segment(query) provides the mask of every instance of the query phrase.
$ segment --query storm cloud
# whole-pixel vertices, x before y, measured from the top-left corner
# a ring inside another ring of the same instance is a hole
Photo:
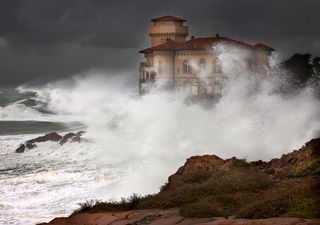
[[[152,18],[164,15],[173,15],[185,18],[190,30],[190,35],[201,36],[212,36],[218,33],[222,35],[252,43],[263,42],[286,54],[301,53],[309,52],[314,55],[320,55],[320,31],[318,27],[318,11],[320,7],[320,2],[316,0],[285,0],[281,1],[275,0],[262,1],[250,0],[240,0],[236,1],[226,0],[157,0],[27,0],[1,0],[0,5],[0,85],[18,85],[26,82],[51,80],[73,75],[90,70],[105,70],[110,76],[125,71],[132,83],[136,82],[138,62],[143,58],[137,51],[150,45],[146,30]]]

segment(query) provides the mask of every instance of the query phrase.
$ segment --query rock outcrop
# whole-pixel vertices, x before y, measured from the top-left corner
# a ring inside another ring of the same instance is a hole
[[[14,151],[17,153],[23,153],[24,152],[26,147],[25,148],[25,144],[20,144],[20,146]]]
[[[38,143],[50,141],[55,142],[59,142],[60,145],[62,145],[68,142],[76,142],[80,143],[83,139],[80,137],[86,132],[82,131],[80,131],[76,133],[68,133],[63,136],[62,136],[55,132],[52,132],[27,141],[19,146],[15,151],[17,153],[22,153],[27,149],[32,149],[37,147],[36,143]]]
[[[143,197],[136,196],[120,202],[100,202],[85,205],[75,212],[68,218],[57,218],[48,223],[44,223],[40,225],[64,225],[68,224],[81,225],[89,224],[136,225],[140,224],[169,225],[174,224],[189,225],[193,224],[202,225],[291,225],[313,225],[320,224],[320,137],[308,142],[298,150],[283,155],[278,159],[273,159],[268,162],[261,161],[247,162],[234,157],[225,160],[214,155],[194,156],[189,158],[183,166],[178,169],[176,173],[170,176],[167,183],[161,189],[159,193]]]
[[[175,224],[184,225],[320,225],[320,219],[285,218],[253,219],[255,220],[241,219],[227,219],[220,217],[198,218],[185,218],[180,215],[178,209],[161,210],[157,209],[151,209],[149,210],[136,210],[124,212],[115,212],[90,214],[86,213],[80,214],[67,218],[57,218],[48,223],[42,223],[37,225],[100,225],[171,225]]]
[[[84,131],[80,131],[76,133],[69,133],[63,136],[60,141],[60,145],[62,145],[68,142],[75,142],[80,143],[82,141],[81,137],[84,133]]]
[[[229,159],[224,160],[215,155],[191,156],[193,157],[188,158],[185,164],[177,170],[177,172],[169,177],[169,182],[179,178],[185,174],[190,173],[199,172],[203,171],[211,173],[217,171],[227,171],[232,166],[236,164],[243,163],[243,165],[248,167],[252,169],[269,175],[274,178],[278,178],[292,176],[320,175],[320,138],[316,138],[308,142],[298,150],[294,150],[293,152],[286,154],[282,155],[281,158],[276,158],[271,160],[267,162],[261,160],[255,161],[248,163],[243,160],[238,159],[234,157]]]
[[[282,155],[282,157],[273,159],[268,162],[264,162],[260,160],[258,161],[251,162],[250,165],[257,169],[270,175],[278,178],[291,176],[315,175],[320,174],[319,166],[320,168],[320,138],[316,138],[308,142],[301,148],[290,153]]]
[[[53,133],[49,133],[43,136],[38,137],[27,141],[27,143],[31,143],[31,144],[35,143],[39,143],[49,141],[53,141],[57,142],[58,141],[63,137],[55,132],[51,132]]]

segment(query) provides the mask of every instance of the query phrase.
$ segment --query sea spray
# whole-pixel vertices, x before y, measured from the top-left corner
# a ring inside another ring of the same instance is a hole
[[[245,52],[219,45],[219,58],[222,63],[222,69],[229,75],[229,79],[225,82],[222,97],[214,106],[208,109],[198,104],[185,104],[186,94],[157,89],[144,96],[135,96],[128,90],[121,86],[121,80],[113,78],[111,82],[101,74],[90,74],[84,77],[75,77],[73,82],[66,87],[60,82],[50,84],[36,91],[41,96],[47,96],[49,109],[59,114],[72,114],[87,126],[87,132],[86,136],[97,149],[96,155],[98,163],[107,163],[121,167],[130,174],[113,190],[107,190],[112,195],[119,196],[129,194],[133,192],[142,193],[149,193],[158,190],[159,186],[165,182],[168,175],[174,171],[188,156],[202,154],[215,154],[225,158],[235,156],[249,160],[262,159],[267,160],[299,147],[303,143],[314,136],[319,129],[320,116],[320,105],[309,88],[304,89],[295,95],[288,97],[278,94],[274,89],[277,82],[276,75],[270,73],[266,76],[249,71],[245,64],[237,63],[243,62],[242,58],[246,56]]]
[[[39,219],[40,215],[55,216],[66,215],[76,208],[78,203],[90,199],[117,199],[128,196],[133,193],[144,194],[156,192],[188,157],[193,155],[212,154],[225,158],[234,156],[251,160],[260,159],[267,160],[297,148],[310,139],[318,134],[320,122],[320,103],[314,96],[312,89],[308,87],[290,96],[283,96],[276,91],[280,74],[270,72],[265,76],[248,71],[245,65],[234,63],[246,55],[221,46],[219,58],[223,69],[229,77],[223,85],[222,97],[208,108],[196,102],[187,102],[187,93],[167,91],[157,88],[142,97],[137,94],[137,89],[129,88],[123,76],[114,76],[109,79],[107,75],[90,73],[86,75],[76,76],[70,80],[54,82],[41,87],[21,87],[20,90],[36,92],[37,98],[46,103],[47,109],[60,117],[74,118],[85,125],[87,142],[79,144],[69,143],[61,147],[53,143],[45,143],[18,156],[7,153],[6,158],[10,157],[7,167],[15,165],[14,160],[21,166],[36,163],[41,166],[34,169],[38,173],[14,177],[1,184],[9,194],[3,201],[7,207],[17,207],[21,211],[10,214],[20,218],[34,217]],[[38,211],[26,202],[32,198],[32,204],[42,206]],[[23,206],[18,206],[19,197],[26,199]],[[5,140],[1,143],[10,143]],[[278,64],[273,62],[274,67]]]

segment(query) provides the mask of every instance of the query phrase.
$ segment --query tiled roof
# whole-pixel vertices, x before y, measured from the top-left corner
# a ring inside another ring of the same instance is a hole
[[[262,43],[258,43],[253,46],[255,47],[262,50],[270,51],[274,51],[274,49],[269,46],[266,45]]]
[[[172,16],[167,15],[169,16],[164,16],[152,19],[151,21],[154,21],[152,22],[157,21],[176,21],[185,22],[186,20],[184,19]]]
[[[272,48],[262,44],[255,45],[255,46],[239,41],[231,39],[226,37],[221,37],[217,36],[215,37],[211,37],[193,38],[190,40],[182,42],[175,42],[170,39],[167,39],[165,43],[145,49],[140,51],[140,53],[147,53],[151,52],[155,50],[205,50],[212,47],[213,45],[220,44],[227,44],[235,46],[248,48],[253,49],[261,49],[269,51],[270,51],[274,50]]]

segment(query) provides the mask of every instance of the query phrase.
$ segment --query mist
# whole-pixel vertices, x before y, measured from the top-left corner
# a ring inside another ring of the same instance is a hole
[[[294,95],[288,96],[282,95],[276,91],[284,71],[275,70],[271,67],[267,75],[255,74],[247,69],[245,65],[241,64],[242,58],[246,56],[245,52],[223,46],[215,46],[216,51],[218,47],[219,57],[223,70],[230,76],[224,84],[222,96],[216,103],[207,107],[201,103],[185,101],[188,97],[187,93],[167,91],[160,88],[155,88],[149,93],[143,96],[137,95],[138,90],[129,86],[122,75],[109,77],[102,73],[91,73],[73,77],[71,80],[50,83],[40,88],[19,87],[21,91],[31,90],[36,92],[40,100],[48,102],[48,109],[59,115],[71,116],[84,124],[87,128],[86,137],[94,150],[89,150],[94,163],[101,164],[110,164],[124,171],[125,177],[115,183],[107,190],[109,198],[117,198],[135,193],[145,194],[157,191],[161,185],[165,183],[168,176],[173,173],[189,157],[193,155],[212,154],[225,158],[234,156],[250,160],[269,160],[298,148],[311,138],[315,137],[319,134],[320,116],[320,102],[315,98],[313,87],[306,87]],[[273,67],[277,67],[278,56],[276,53],[269,58]]]

